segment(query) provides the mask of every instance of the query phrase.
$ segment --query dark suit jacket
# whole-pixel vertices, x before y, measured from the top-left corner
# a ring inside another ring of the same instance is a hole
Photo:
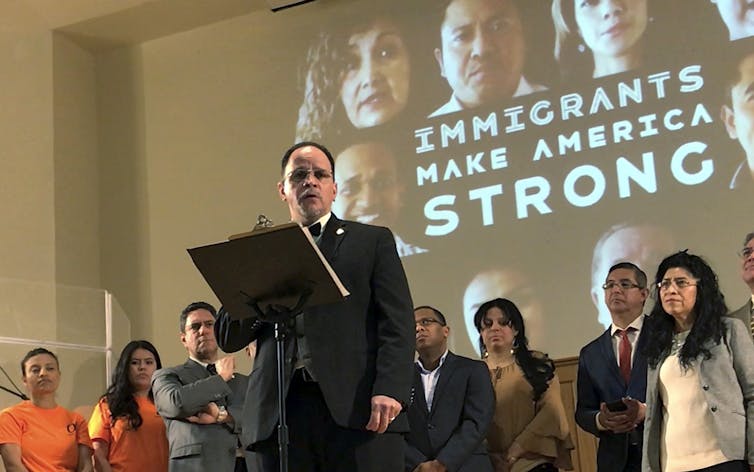
[[[751,321],[752,301],[750,298],[745,304],[735,311],[728,314],[728,316],[740,319],[746,327],[751,327]]]
[[[371,413],[371,396],[387,395],[407,406],[410,393],[415,332],[412,302],[405,274],[397,254],[393,234],[386,228],[339,220],[333,214],[321,235],[320,249],[351,295],[339,303],[309,308],[303,313],[306,338],[311,356],[311,369],[318,382],[327,405],[336,423],[343,427],[364,430]],[[253,340],[257,340],[257,355],[253,370],[250,375],[242,426],[242,441],[246,447],[269,438],[278,422],[276,390],[276,350],[272,325],[260,322],[252,316],[240,320],[232,320],[230,315],[221,308],[215,330],[218,343],[225,352],[240,350]],[[292,357],[294,345],[288,337],[286,343],[286,392],[293,369]],[[401,413],[387,430],[397,432],[408,432],[407,416]]]
[[[415,368],[413,385],[408,413],[410,432],[407,436],[406,471],[412,471],[419,463],[435,459],[444,464],[449,472],[463,471],[474,472],[492,472],[492,466],[483,442],[493,418],[495,399],[488,369],[485,363],[449,353],[441,367],[430,411],[427,406],[418,366]]]
[[[641,441],[643,425],[639,425],[635,433],[614,434],[608,431],[599,431],[596,425],[596,416],[599,411],[601,402],[613,402],[627,396],[645,402],[646,395],[647,363],[643,351],[647,337],[646,320],[635,347],[630,381],[627,386],[621,375],[611,340],[609,328],[601,335],[583,348],[580,353],[577,382],[577,405],[575,417],[577,423],[582,429],[600,438],[597,456],[598,471],[607,472],[623,471],[628,459],[630,442],[638,442],[638,448],[631,448],[631,453],[637,454],[632,459],[638,463],[641,459]]]
[[[190,359],[184,364],[176,367],[160,369],[153,374],[152,385],[157,412],[165,419],[170,454],[169,471],[174,472],[233,471],[235,466],[235,458],[240,426],[238,420],[242,415],[244,392],[247,385],[246,376],[237,376],[226,383],[219,375],[212,375],[200,364]],[[195,414],[210,402],[225,406],[230,414],[236,421],[233,428],[226,424],[198,425],[184,419]]]

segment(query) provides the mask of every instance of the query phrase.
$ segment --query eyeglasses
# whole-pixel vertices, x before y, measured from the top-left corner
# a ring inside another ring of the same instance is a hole
[[[660,290],[668,290],[673,284],[679,290],[683,290],[691,286],[696,286],[697,284],[686,278],[674,278],[672,279],[665,279],[658,283],[657,286]]]
[[[334,176],[331,172],[324,169],[314,168],[307,168],[301,167],[293,170],[287,174],[287,177],[291,183],[297,184],[302,182],[306,180],[311,173],[316,179],[320,181],[332,178]]]
[[[752,253],[754,253],[754,247],[747,247],[749,246],[745,247],[737,253],[741,258],[745,260],[752,256]]]
[[[644,288],[639,285],[626,280],[622,280],[617,282],[613,281],[608,281],[603,284],[602,287],[605,290],[611,290],[616,287],[617,287],[624,291],[634,288]]]
[[[440,321],[435,319],[427,318],[423,318],[423,319],[418,320],[414,323],[423,327],[428,327],[434,323],[440,324],[441,326],[445,325]]]

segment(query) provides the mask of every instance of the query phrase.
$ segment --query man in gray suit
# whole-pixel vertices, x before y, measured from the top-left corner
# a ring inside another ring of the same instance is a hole
[[[729,315],[741,319],[744,323],[754,334],[754,329],[752,322],[754,307],[754,232],[750,232],[745,236],[743,248],[739,252],[741,259],[741,278],[751,290],[751,296],[744,305]]]
[[[187,306],[180,314],[180,338],[189,355],[189,359],[182,365],[156,371],[151,382],[157,411],[165,419],[170,453],[169,468],[170,472],[233,471],[236,466],[236,450],[240,425],[235,419],[241,417],[247,380],[244,376],[234,376],[235,361],[231,355],[218,360],[218,347],[214,334],[216,312],[213,306],[204,302],[194,302]]]

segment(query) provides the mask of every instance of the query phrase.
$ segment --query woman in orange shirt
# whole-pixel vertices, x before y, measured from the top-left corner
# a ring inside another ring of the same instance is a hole
[[[161,368],[160,357],[155,347],[147,340],[132,341],[123,349],[116,367],[111,384],[96,406],[89,421],[89,431],[94,447],[94,462],[96,471],[137,471],[164,472],[168,470],[168,445],[164,422],[156,411],[151,390],[151,377],[155,370]]]
[[[60,472],[91,472],[91,442],[87,431],[85,419],[79,414],[65,409],[57,404],[55,394],[60,382],[60,371],[58,358],[55,354],[44,348],[37,348],[28,352],[21,362],[22,378],[30,398],[0,412],[0,454],[6,471]]]

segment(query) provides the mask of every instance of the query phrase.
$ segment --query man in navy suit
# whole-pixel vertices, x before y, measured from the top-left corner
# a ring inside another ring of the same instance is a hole
[[[337,193],[333,156],[323,145],[303,141],[290,148],[282,158],[282,178],[278,185],[278,197],[287,204],[292,220],[308,227],[320,250],[350,294],[341,302],[308,308],[296,317],[292,331],[286,338],[285,352],[286,400],[290,442],[289,455],[291,471],[365,472],[398,472],[404,469],[404,442],[402,434],[409,430],[406,415],[400,414],[408,403],[411,385],[413,348],[412,303],[406,278],[392,233],[386,228],[338,219],[330,210]],[[257,340],[257,357],[250,378],[242,422],[242,442],[246,447],[259,452],[263,472],[277,470],[276,443],[277,408],[276,351],[273,327],[251,314],[241,320],[221,311],[216,329],[219,344],[225,352],[243,349],[250,341]]]
[[[581,428],[599,438],[597,461],[598,472],[641,471],[643,421],[646,408],[645,402],[646,390],[647,364],[642,350],[646,337],[642,331],[644,321],[643,308],[648,294],[646,274],[634,264],[629,262],[619,262],[610,268],[603,287],[605,303],[611,314],[612,324],[604,333],[584,347],[580,352],[577,385],[578,398],[575,419]]]
[[[415,371],[410,405],[408,409],[410,432],[407,436],[406,472],[492,472],[492,466],[483,441],[491,423],[494,411],[494,395],[488,369],[483,362],[456,355],[448,351],[447,340],[450,329],[443,314],[433,307],[422,306],[415,309],[416,337],[416,350],[419,355]]]

